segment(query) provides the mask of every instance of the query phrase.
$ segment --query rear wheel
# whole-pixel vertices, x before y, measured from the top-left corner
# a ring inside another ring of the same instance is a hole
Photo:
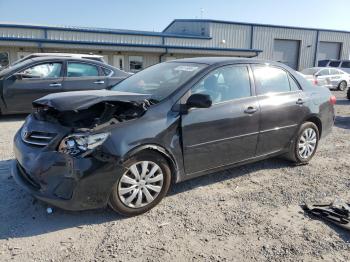
[[[310,122],[306,122],[302,124],[294,141],[287,156],[288,159],[298,164],[305,164],[309,162],[312,158],[316,152],[319,140],[319,131],[317,127],[314,123]]]
[[[134,156],[126,162],[127,170],[122,174],[113,188],[109,201],[110,207],[117,212],[127,216],[135,216],[147,212],[160,202],[167,192],[169,188],[171,180],[171,172],[167,160],[159,154],[149,151],[145,151]]]
[[[345,91],[347,87],[347,82],[345,81],[341,81],[338,86],[338,90],[343,91]]]

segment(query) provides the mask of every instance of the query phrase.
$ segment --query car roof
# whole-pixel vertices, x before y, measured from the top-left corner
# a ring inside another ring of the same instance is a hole
[[[71,57],[82,57],[99,58],[103,58],[103,56],[99,55],[90,54],[72,53],[33,53],[29,55],[32,56],[54,56]]]
[[[88,59],[76,57],[60,56],[40,56],[38,57],[34,57],[27,60],[33,61],[42,62],[49,60],[64,61],[79,61],[89,63],[93,63],[101,66],[108,67],[113,67],[105,63],[95,60]]]
[[[277,62],[267,60],[259,59],[248,58],[236,57],[198,57],[194,58],[187,58],[172,60],[167,63],[175,62],[196,63],[211,65],[217,64],[234,63],[262,63],[280,65],[286,66],[284,64]]]

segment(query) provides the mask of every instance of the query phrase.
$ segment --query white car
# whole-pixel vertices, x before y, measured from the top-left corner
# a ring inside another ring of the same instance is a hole
[[[343,70],[330,67],[312,67],[314,68],[309,68],[305,69],[300,72],[304,77],[315,85],[328,87],[330,89],[339,89],[337,90],[343,91],[347,89],[347,88],[350,84],[350,75],[344,71]]]

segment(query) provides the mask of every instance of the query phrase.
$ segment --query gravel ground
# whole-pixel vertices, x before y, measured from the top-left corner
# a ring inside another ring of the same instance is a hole
[[[110,209],[82,212],[68,212],[57,209],[51,214],[46,213],[46,205],[34,199],[18,187],[10,176],[8,166],[13,157],[12,148],[12,137],[23,121],[23,117],[1,117],[0,123],[0,261],[7,261],[193,261],[350,261],[350,233],[326,223],[306,217],[299,206],[305,201],[312,202],[328,202],[337,197],[350,200],[350,101],[344,99],[344,93],[334,92],[339,97],[336,107],[337,117],[333,133],[321,142],[318,152],[309,165],[294,167],[284,160],[274,159],[232,169],[175,185],[165,199],[149,213],[134,218],[125,218],[113,213]]]

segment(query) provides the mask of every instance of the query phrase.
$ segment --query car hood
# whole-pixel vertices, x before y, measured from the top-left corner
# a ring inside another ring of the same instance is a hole
[[[59,111],[74,111],[86,109],[96,104],[103,102],[121,102],[138,103],[142,104],[145,100],[151,97],[151,95],[145,94],[133,93],[116,91],[104,90],[92,90],[90,91],[77,91],[57,93],[50,94],[34,101],[33,104],[34,107],[38,107],[45,106],[53,108]]]

